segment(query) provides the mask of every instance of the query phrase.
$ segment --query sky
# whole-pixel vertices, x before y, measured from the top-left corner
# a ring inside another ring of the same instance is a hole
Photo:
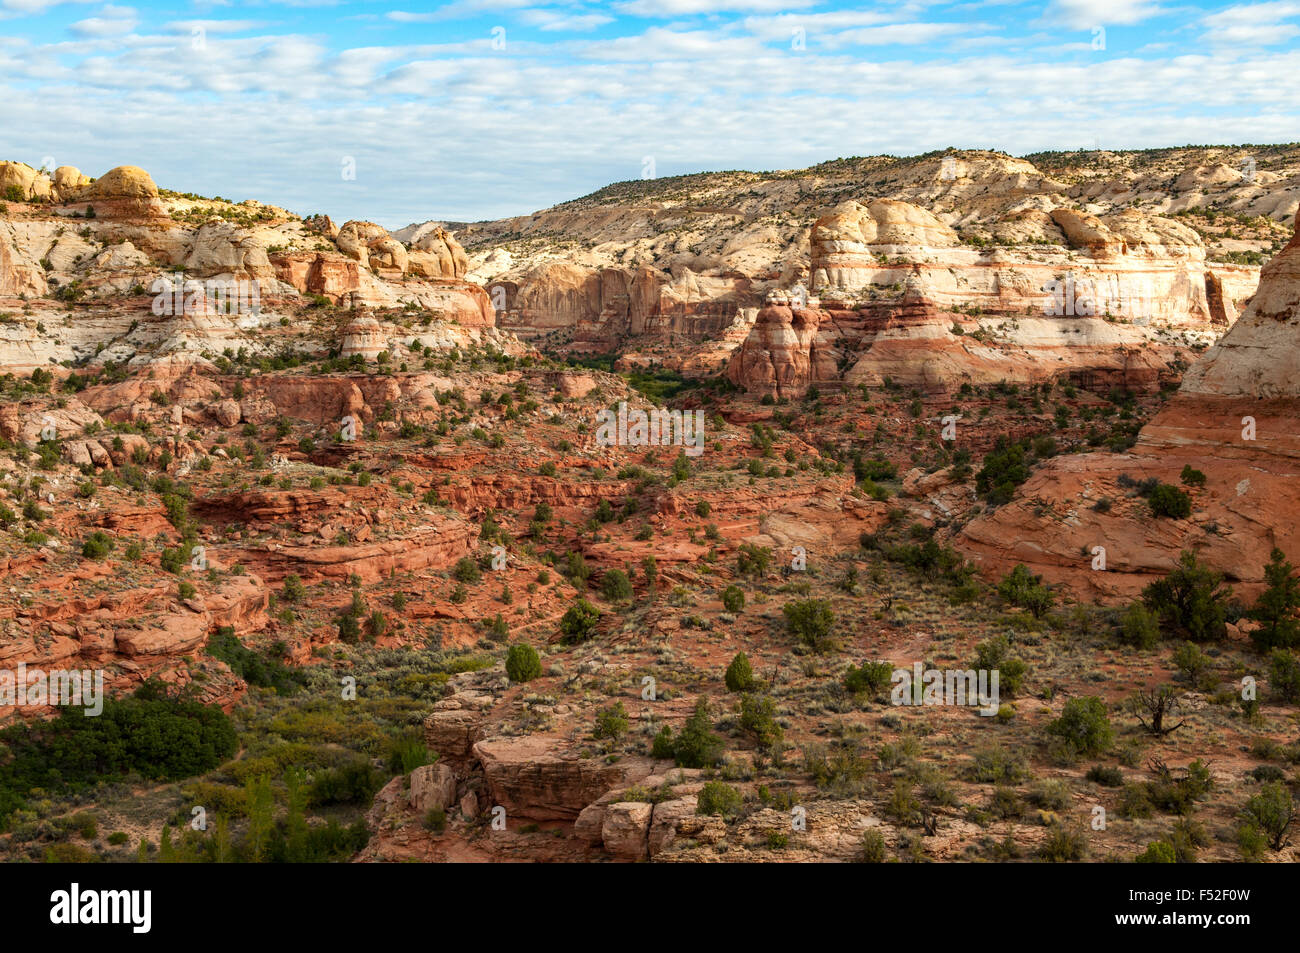
[[[373,220],[390,228],[424,220],[469,221],[530,213],[619,181],[713,170],[799,168],[842,156],[919,153],[950,146],[1011,152],[1300,141],[1300,0],[1228,3],[1168,0],[990,0],[889,0],[849,3],[832,0],[451,0],[184,0],[106,3],[89,0],[0,0],[0,159],[73,165],[94,176],[123,163],[143,166],[164,188],[274,203],[298,213]]]

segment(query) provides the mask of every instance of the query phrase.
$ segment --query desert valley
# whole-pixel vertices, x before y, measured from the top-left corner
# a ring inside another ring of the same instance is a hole
[[[493,221],[412,223],[403,229],[162,188],[144,167],[83,170],[0,163],[0,664],[0,750],[0,857],[12,861],[745,861],[1292,861],[1300,759],[1300,481],[1300,145],[1285,144],[1028,154],[952,149],[909,157],[845,158],[785,172],[716,172],[625,181],[530,215]]]

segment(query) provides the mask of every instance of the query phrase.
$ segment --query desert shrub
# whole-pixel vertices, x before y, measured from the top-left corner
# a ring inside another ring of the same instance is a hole
[[[1037,851],[1038,858],[1047,862],[1070,862],[1082,860],[1086,855],[1086,840],[1082,833],[1066,828],[1060,824],[1054,824]]]
[[[1179,669],[1190,683],[1194,685],[1200,685],[1204,677],[1213,665],[1213,660],[1195,644],[1191,642],[1184,642],[1173,652],[1171,660],[1175,667]]]
[[[521,683],[530,681],[541,676],[542,668],[540,657],[533,647],[525,643],[516,643],[508,649],[506,660],[506,669],[508,677],[512,682]]]
[[[453,576],[457,581],[467,584],[477,583],[481,577],[481,571],[476,561],[469,557],[462,557],[456,564],[453,571]]]
[[[1296,812],[1290,791],[1282,782],[1271,782],[1263,785],[1259,794],[1249,799],[1243,809],[1241,816],[1241,829],[1253,830],[1262,835],[1268,847],[1275,851],[1281,850],[1288,842],[1287,834],[1296,818]]]
[[[742,803],[742,798],[739,790],[721,781],[709,781],[704,784],[697,797],[697,815],[720,815],[726,817],[733,817],[739,813]]]
[[[1041,576],[1033,575],[1024,564],[1018,564],[1002,579],[997,588],[999,593],[1010,605],[1028,609],[1036,619],[1051,609],[1055,599],[1048,588],[1041,584]]]
[[[751,690],[754,686],[754,678],[751,665],[746,654],[739,651],[733,658],[725,672],[724,680],[729,692],[743,692]]]
[[[985,456],[982,467],[976,475],[976,489],[978,494],[996,507],[1012,500],[1016,487],[1028,480],[1029,472],[1027,445],[1021,442],[1012,443],[1004,436],[1000,436],[991,452]]]
[[[391,739],[388,743],[386,761],[389,773],[404,775],[409,774],[417,768],[430,764],[436,759],[436,755],[430,752],[420,735],[409,733],[404,733]]]
[[[822,599],[808,599],[786,604],[783,608],[788,630],[804,645],[818,652],[830,651],[834,648],[835,642],[834,635],[835,617],[829,601]]]
[[[1049,779],[1040,782],[1030,791],[1027,797],[1030,802],[1041,809],[1047,811],[1058,812],[1062,810],[1069,804],[1071,799],[1069,789],[1061,780]]]
[[[281,600],[291,603],[296,603],[302,600],[306,595],[306,590],[300,577],[296,574],[290,574],[286,575],[280,595]]]
[[[743,575],[762,576],[767,573],[772,559],[772,550],[767,547],[761,547],[754,544],[742,543],[739,549],[737,560],[737,571]]]
[[[999,694],[1014,698],[1024,690],[1024,684],[1029,672],[1028,664],[1022,660],[1011,655],[1011,643],[1007,634],[1000,634],[976,645],[976,657],[971,668],[992,672],[996,670],[999,674]]]
[[[967,776],[973,781],[981,783],[1008,784],[1019,784],[1028,778],[1029,774],[1027,765],[1023,755],[999,746],[992,746],[977,751],[966,771]]]
[[[91,534],[83,543],[82,550],[82,557],[101,560],[107,557],[114,547],[113,541],[105,532],[97,530]]]
[[[697,701],[694,711],[672,743],[672,755],[680,767],[697,768],[712,767],[718,760],[722,751],[722,740],[712,732],[712,723],[707,699],[702,697]]]
[[[612,602],[624,601],[632,598],[633,592],[631,583],[626,573],[619,569],[610,569],[603,574],[601,580],[601,591],[605,599]]]
[[[1269,563],[1264,570],[1267,587],[1247,616],[1261,624],[1250,633],[1257,650],[1264,652],[1277,648],[1289,648],[1300,644],[1300,624],[1296,617],[1296,611],[1300,606],[1300,581],[1294,574],[1295,567],[1286,560],[1283,552],[1275,547],[1271,553]]]
[[[576,643],[586,641],[594,635],[596,626],[600,617],[600,611],[588,601],[580,598],[566,611],[560,622],[560,629],[565,641],[569,643]]]
[[[1150,649],[1157,644],[1160,634],[1159,619],[1141,602],[1133,602],[1126,609],[1121,618],[1121,627],[1122,639],[1125,643],[1141,649]]]
[[[1180,476],[1180,480],[1184,485],[1202,487],[1206,484],[1206,477],[1203,471],[1192,468],[1190,464],[1186,464],[1182,470]]]
[[[1300,701],[1300,662],[1292,652],[1286,649],[1276,649],[1270,654],[1269,686],[1281,699],[1292,703]]]
[[[753,694],[747,694],[742,697],[739,724],[740,729],[749,736],[761,747],[768,747],[780,743],[783,738],[783,729],[776,720],[776,704],[770,697]]]
[[[1049,733],[1060,738],[1068,754],[1075,757],[1098,754],[1108,749],[1113,741],[1113,733],[1103,700],[1097,697],[1079,697],[1070,699],[1064,705],[1061,716],[1050,723],[1047,728]]]
[[[231,626],[222,626],[209,639],[206,649],[207,654],[226,663],[233,673],[251,685],[272,688],[280,695],[291,695],[306,683],[307,677],[303,670],[286,665],[278,659],[267,657],[243,645]]]
[[[726,588],[722,594],[722,600],[724,608],[727,612],[734,614],[742,611],[745,605],[745,596],[743,590],[739,586],[731,585]]]
[[[1196,801],[1209,791],[1213,783],[1209,770],[1200,759],[1194,761],[1184,769],[1171,769],[1160,761],[1154,764],[1155,778],[1143,785],[1148,800],[1153,807],[1166,813],[1184,815],[1190,814],[1194,809]]]
[[[627,713],[622,701],[618,701],[613,705],[597,713],[593,734],[593,738],[617,741],[627,732],[629,724]]]
[[[313,779],[308,791],[308,801],[314,806],[326,806],[343,804],[368,805],[385,780],[367,758],[358,758],[348,763],[319,773]]]
[[[1135,863],[1173,863],[1177,862],[1176,850],[1172,844],[1164,841],[1156,841],[1148,844],[1146,850],[1135,858]]]
[[[1094,765],[1086,774],[1086,780],[1108,787],[1121,787],[1123,783],[1123,774],[1117,767]]]
[[[1194,553],[1186,551],[1180,554],[1179,565],[1164,578],[1148,585],[1143,591],[1143,602],[1159,616],[1164,632],[1197,642],[1218,640],[1225,637],[1227,605],[1231,590],[1222,586],[1223,578],[1221,574],[1199,564]]]
[[[1153,515],[1157,517],[1167,517],[1175,519],[1186,519],[1191,515],[1192,509],[1191,497],[1185,492],[1170,484],[1160,484],[1153,490],[1148,499],[1148,503]]]
[[[869,829],[863,833],[861,841],[862,853],[862,862],[867,863],[884,863],[886,854],[886,845],[883,835],[877,829]]]
[[[865,661],[860,668],[850,665],[844,676],[844,687],[850,692],[856,695],[875,695],[890,684],[894,670],[893,663],[886,661]]]

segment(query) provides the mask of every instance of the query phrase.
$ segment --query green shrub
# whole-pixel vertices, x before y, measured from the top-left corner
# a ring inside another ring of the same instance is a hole
[[[1094,765],[1086,774],[1086,779],[1106,787],[1121,787],[1123,783],[1122,773],[1118,768],[1098,765]]]
[[[1292,652],[1286,649],[1276,649],[1270,654],[1269,687],[1282,699],[1292,704],[1300,700],[1300,662]]]
[[[835,624],[835,615],[828,600],[820,599],[808,599],[786,604],[783,608],[788,630],[804,645],[818,652],[831,651],[835,646],[834,630]]]
[[[1057,823],[1051,829],[1037,851],[1037,856],[1042,860],[1048,862],[1070,862],[1082,860],[1086,855],[1086,840],[1081,832],[1069,830]]]
[[[739,549],[737,560],[737,571],[743,575],[762,576],[767,573],[772,559],[772,550],[767,547],[760,547],[754,544],[742,543]]]
[[[575,643],[586,641],[593,636],[600,616],[600,611],[588,601],[581,598],[569,608],[561,619],[560,628],[566,642]]]
[[[389,772],[396,775],[406,775],[418,768],[432,763],[437,758],[436,754],[431,753],[421,737],[415,734],[406,733],[389,740],[386,761]]]
[[[1185,492],[1170,484],[1160,484],[1152,492],[1148,500],[1152,514],[1157,517],[1169,517],[1175,519],[1186,519],[1191,515],[1192,509],[1191,497]]]
[[[621,700],[601,711],[597,714],[592,737],[599,739],[608,739],[616,742],[628,731],[629,721],[625,707]]]
[[[1232,590],[1222,586],[1223,578],[1221,574],[1199,564],[1194,553],[1186,551],[1180,554],[1179,565],[1163,579],[1152,583],[1143,590],[1143,600],[1160,618],[1162,627],[1166,632],[1197,642],[1220,640],[1226,636],[1226,622],[1227,602]]]
[[[699,768],[712,767],[718,760],[722,751],[722,741],[713,733],[707,698],[701,697],[697,702],[693,713],[672,743],[672,753],[680,767]]]
[[[1150,649],[1157,644],[1160,634],[1159,619],[1141,602],[1133,602],[1126,609],[1121,619],[1122,640],[1126,643],[1140,649]]]
[[[114,547],[113,541],[105,532],[97,530],[91,534],[83,543],[82,550],[82,557],[101,560],[107,557]]]
[[[1076,757],[1102,753],[1110,747],[1113,741],[1113,731],[1108,718],[1104,701],[1097,697],[1080,697],[1069,699],[1064,705],[1061,717],[1051,722],[1047,728],[1049,733],[1060,738],[1071,754]]]
[[[1294,566],[1287,561],[1283,552],[1275,547],[1271,553],[1269,563],[1264,570],[1267,587],[1247,616],[1261,624],[1249,634],[1258,651],[1265,652],[1277,648],[1289,648],[1300,644],[1300,622],[1296,618],[1296,611],[1300,606],[1300,581],[1294,574]]]
[[[885,859],[886,847],[884,838],[880,831],[875,829],[867,829],[861,837],[862,859],[863,863],[883,863]]]
[[[610,569],[603,574],[601,580],[601,591],[605,599],[612,602],[624,601],[633,598],[633,589],[631,583],[626,573],[619,569]]]
[[[886,661],[865,661],[861,667],[850,666],[844,676],[844,687],[850,692],[856,695],[876,695],[891,683],[894,670],[893,663]]]
[[[453,571],[453,577],[459,582],[467,584],[477,583],[481,577],[481,571],[476,561],[469,557],[462,557],[456,564]]]
[[[1148,844],[1146,850],[1135,858],[1135,863],[1175,863],[1177,859],[1175,848],[1172,844],[1164,841],[1156,841]]]
[[[734,585],[730,585],[722,592],[722,600],[724,608],[728,613],[736,614],[742,611],[745,605],[745,595],[742,589]]]
[[[729,692],[743,692],[751,690],[754,686],[754,680],[752,668],[745,652],[738,652],[734,657],[726,670],[724,679]]]
[[[776,704],[770,697],[751,694],[742,696],[739,723],[740,730],[750,736],[759,747],[770,747],[780,743],[783,738],[783,729],[776,720]]]
[[[506,665],[507,674],[511,681],[517,683],[522,683],[530,681],[541,676],[542,668],[540,657],[533,647],[525,643],[517,643],[511,646],[507,652]]]
[[[1296,813],[1291,794],[1282,782],[1271,782],[1263,785],[1260,793],[1247,801],[1242,813],[1242,828],[1254,828],[1263,835],[1268,846],[1274,851],[1280,851],[1287,843],[1287,833],[1296,820]]]
[[[704,784],[697,797],[697,815],[720,815],[726,817],[733,817],[739,813],[742,803],[742,797],[739,790],[721,781],[709,781]]]
[[[1051,609],[1055,599],[1050,592],[1041,582],[1041,576],[1033,575],[1024,564],[1017,564],[1003,579],[997,587],[1000,596],[1013,606],[1028,609],[1035,618],[1039,618]]]

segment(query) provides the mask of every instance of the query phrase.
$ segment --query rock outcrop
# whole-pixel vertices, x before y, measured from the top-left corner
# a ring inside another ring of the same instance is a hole
[[[1262,270],[1259,290],[1234,326],[1190,368],[1173,400],[1142,429],[1135,447],[1127,454],[1096,453],[1052,459],[1033,473],[1012,502],[966,525],[956,543],[994,576],[1019,562],[1076,592],[1103,599],[1126,599],[1175,566],[1181,551],[1188,550],[1238,584],[1245,596],[1259,589],[1270,550],[1276,545],[1293,561],[1300,561],[1300,536],[1295,515],[1300,512],[1300,482],[1296,480],[1300,449],[1300,270],[1300,233]],[[1138,480],[1153,480],[1181,487],[1192,496],[1192,514],[1186,519],[1155,517],[1145,499],[1131,489]],[[1181,476],[1185,467],[1205,474],[1204,486],[1182,486]],[[1105,570],[1094,569],[1095,546],[1104,549]]]

